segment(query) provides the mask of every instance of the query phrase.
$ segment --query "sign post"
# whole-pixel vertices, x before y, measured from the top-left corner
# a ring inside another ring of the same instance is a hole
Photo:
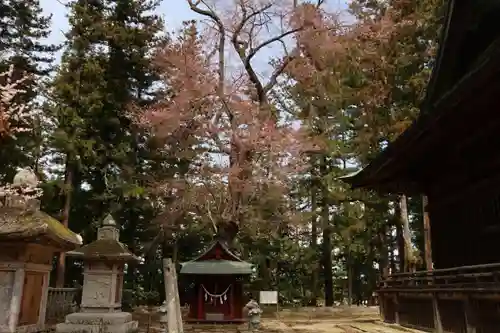
[[[259,303],[262,304],[267,304],[267,305],[271,304],[275,304],[276,306],[276,316],[278,319],[279,315],[279,308],[278,295],[278,291],[260,291],[259,296]]]

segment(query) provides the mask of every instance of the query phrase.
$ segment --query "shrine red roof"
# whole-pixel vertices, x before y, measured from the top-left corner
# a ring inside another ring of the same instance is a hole
[[[252,264],[244,261],[231,251],[227,245],[222,241],[216,240],[200,255],[192,260],[187,262],[181,263],[181,274],[202,275],[247,275],[252,273]]]

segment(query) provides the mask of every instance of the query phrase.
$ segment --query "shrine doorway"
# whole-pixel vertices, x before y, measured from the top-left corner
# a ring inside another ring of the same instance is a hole
[[[205,314],[205,320],[211,320],[218,321],[229,320],[233,318],[234,297],[233,286],[227,281],[222,282],[220,281],[206,281],[200,284],[200,297],[202,297],[202,307],[201,311]]]

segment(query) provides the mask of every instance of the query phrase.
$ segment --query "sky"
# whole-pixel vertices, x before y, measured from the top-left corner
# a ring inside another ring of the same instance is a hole
[[[58,44],[64,40],[64,32],[68,30],[67,11],[63,4],[70,0],[41,0],[41,4],[45,14],[52,14],[52,32],[48,42]],[[190,10],[186,0],[163,0],[160,6],[159,11],[164,18],[169,32],[181,26],[181,22],[195,18],[196,18],[196,14],[192,13]]]
[[[181,27],[182,22],[187,20],[199,18],[197,15],[190,10],[186,0],[163,0],[159,8],[159,12],[164,19],[166,24],[166,29],[169,31],[173,31]],[[41,0],[41,4],[45,14],[52,14],[52,32],[48,41],[49,43],[58,44],[64,40],[64,34],[68,29],[67,11],[63,4],[70,0]],[[346,9],[348,0],[327,0],[326,2],[329,8],[337,9],[342,11]]]
[[[52,44],[61,44],[64,40],[64,33],[68,31],[68,27],[67,10],[64,5],[72,0],[40,0],[43,11],[45,15],[52,15],[52,31],[47,43]],[[158,10],[165,22],[166,30],[170,32],[178,30],[181,26],[183,21],[194,19],[200,19],[199,15],[191,11],[186,0],[162,0]],[[252,63],[258,75],[266,82],[274,68],[270,65],[270,59],[278,57],[282,57],[282,47],[275,42],[271,47],[261,50]],[[349,0],[325,0],[326,9],[331,12],[342,12],[341,18],[345,21],[349,21],[349,16],[344,14]],[[59,62],[62,50],[56,56],[57,62]],[[239,66],[239,60],[235,66]],[[232,64],[232,61],[227,62]]]

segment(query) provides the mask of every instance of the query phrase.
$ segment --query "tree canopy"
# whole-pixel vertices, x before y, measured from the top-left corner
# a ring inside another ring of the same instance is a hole
[[[97,226],[110,212],[122,227],[122,241],[143,260],[127,269],[126,284],[135,302],[157,302],[162,298],[161,257],[170,256],[177,263],[194,258],[215,236],[224,237],[241,256],[259,267],[248,288],[263,290],[279,288],[283,303],[300,301],[305,304],[370,301],[378,278],[389,273],[425,267],[422,197],[381,196],[371,192],[351,189],[338,178],[364,166],[392,141],[417,117],[433,64],[443,17],[443,3],[439,0],[350,1],[349,13],[335,13],[326,1],[185,1],[196,18],[167,33],[158,11],[159,1],[106,0],[92,1],[71,0],[67,2],[69,27],[62,46],[43,44],[50,31],[50,17],[45,17],[37,0],[0,1],[0,28],[6,29],[0,38],[0,187],[7,187],[17,168],[30,166],[41,178],[42,208],[88,241],[95,239]],[[57,286],[73,285],[81,280],[81,267],[59,256],[56,273]],[[54,62],[55,51],[62,49],[61,61]],[[181,296],[190,287],[182,281]]]

